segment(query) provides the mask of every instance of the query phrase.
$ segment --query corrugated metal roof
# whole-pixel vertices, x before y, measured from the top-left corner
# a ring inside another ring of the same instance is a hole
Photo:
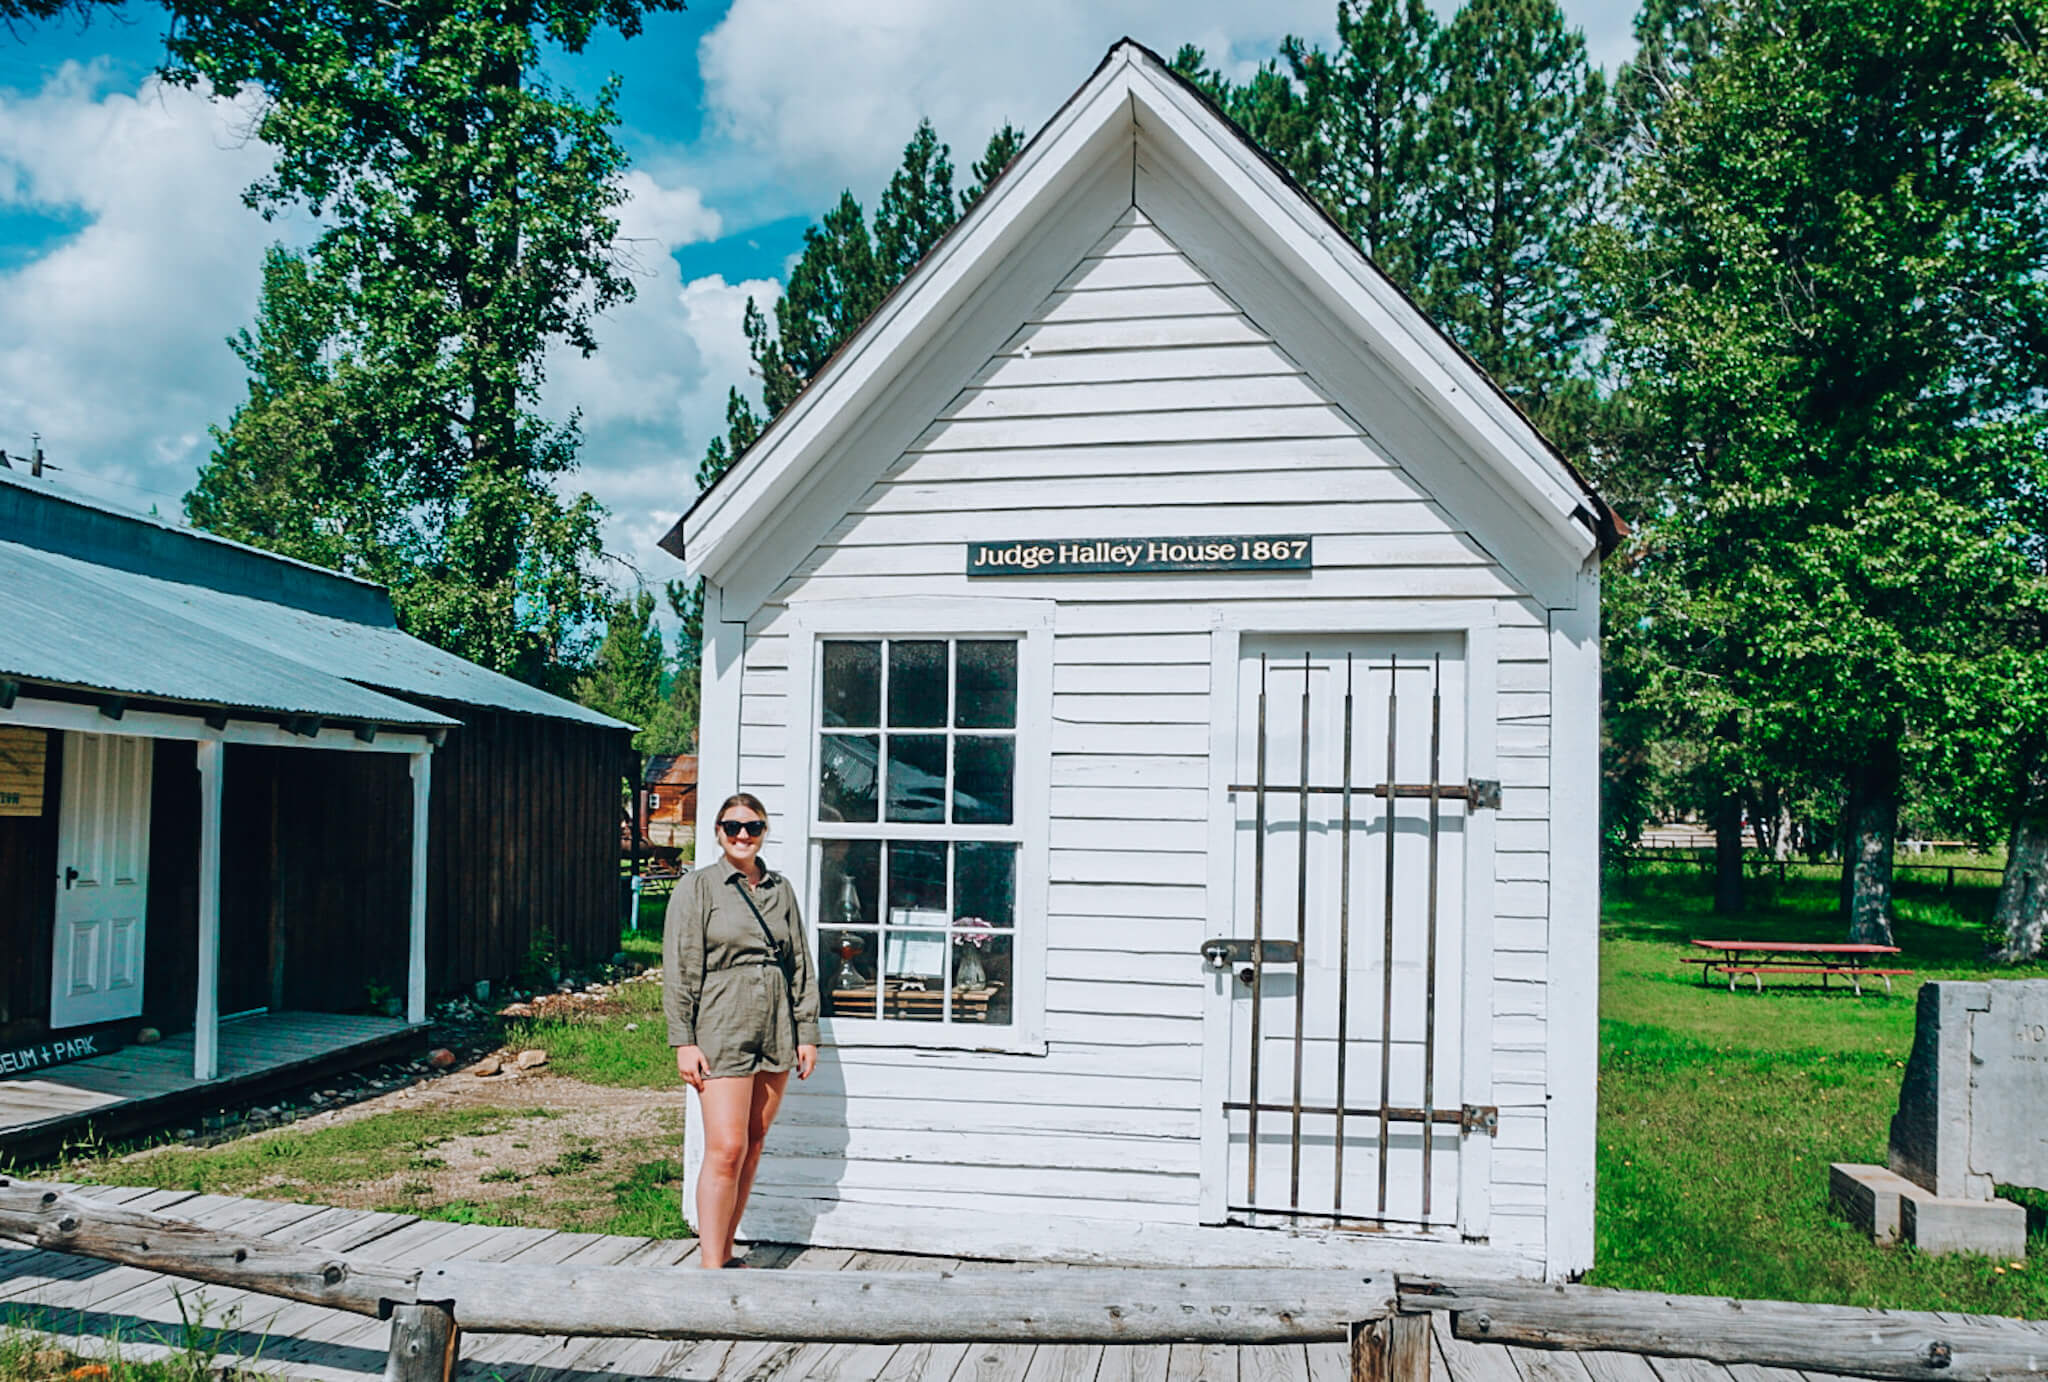
[[[79,573],[79,563],[0,541],[0,588],[9,592],[8,616],[0,622],[0,674],[124,695],[405,727],[447,727],[460,722],[364,687],[262,646],[258,629],[230,636]]]
[[[622,722],[467,661],[389,626],[366,624],[195,585],[166,581],[49,553],[34,554],[70,582],[83,583],[169,615],[201,630],[201,641],[228,639],[257,647],[285,660],[382,690],[614,728],[631,728]]]
[[[281,677],[287,665],[327,682],[527,714],[625,730],[633,727],[443,651],[398,630],[385,590],[371,583],[256,549],[165,520],[65,492],[53,484],[0,472],[0,546],[35,564],[0,582],[26,604],[43,603],[44,586],[61,587],[85,634],[73,638],[63,628],[15,629],[12,609],[0,643],[16,661],[38,656],[74,675],[14,668],[10,675],[135,694],[309,714],[345,714],[302,705],[270,706],[218,691],[239,685],[241,678],[225,663],[236,648],[263,651]],[[188,655],[199,659],[187,669],[193,678],[212,667],[209,694],[190,696],[167,689],[172,670]],[[126,637],[146,641],[156,652],[139,660],[95,631],[133,624]],[[393,724],[448,722],[422,707],[405,705],[405,716],[346,714]],[[173,641],[162,616],[180,619],[177,654],[158,647]],[[259,679],[266,696],[285,696],[286,680]],[[154,680],[167,684],[142,688],[124,683]],[[91,592],[102,604],[80,604]]]

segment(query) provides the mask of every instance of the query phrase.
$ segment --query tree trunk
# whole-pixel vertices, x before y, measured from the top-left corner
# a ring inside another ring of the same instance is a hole
[[[1718,915],[1736,915],[1744,911],[1742,806],[1740,794],[1730,792],[1722,797],[1715,815],[1715,881],[1714,912]]]
[[[2013,964],[2029,962],[2041,954],[2048,927],[2048,756],[2038,750],[2029,757],[2024,797],[2012,824],[2006,868],[1994,908],[1993,921],[2003,938],[1993,955],[2000,962]]]
[[[1895,748],[1881,748],[1851,770],[1844,824],[1845,842],[1842,885],[1843,905],[1851,944],[1893,944],[1890,910],[1892,895],[1893,854],[1898,802],[1899,770]]]

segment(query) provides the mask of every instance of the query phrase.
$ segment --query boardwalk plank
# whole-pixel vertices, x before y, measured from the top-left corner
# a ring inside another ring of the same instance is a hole
[[[1021,1382],[1028,1369],[1037,1346],[1031,1344],[998,1343],[994,1344],[971,1344],[953,1375],[954,1382]]]
[[[1025,1376],[1025,1382],[1096,1382],[1104,1350],[1102,1345],[1039,1345]]]
[[[1304,1349],[1305,1361],[1310,1382],[1350,1382],[1349,1345],[1332,1342],[1307,1344]],[[1441,1350],[1439,1346],[1434,1350],[1433,1369],[1436,1382],[1447,1382],[1450,1376],[1448,1368],[1442,1361]]]
[[[559,1368],[584,1341],[562,1336],[477,1335],[464,1337],[463,1362],[481,1364],[489,1371],[511,1377],[536,1367]],[[517,1261],[550,1261],[591,1265],[620,1265],[649,1245],[650,1240],[628,1236],[559,1234],[510,1260]]]
[[[1238,1363],[1241,1382],[1309,1382],[1308,1361],[1305,1346],[1297,1344],[1272,1344],[1268,1345],[1247,1345],[1239,1348]]]
[[[1602,1351],[1582,1354],[1581,1358],[1594,1382],[1657,1382],[1657,1375],[1641,1355]]]
[[[1433,1314],[1432,1334],[1445,1359],[1450,1377],[1455,1382],[1520,1382],[1520,1373],[1505,1346],[1475,1343],[1459,1339],[1452,1333],[1447,1315]]]
[[[1511,1347],[1506,1350],[1520,1372],[1524,1382],[1592,1382],[1587,1369],[1577,1352]]]
[[[1176,1344],[1170,1346],[1167,1382],[1238,1382],[1237,1350],[1231,1346],[1216,1344]]]
[[[1647,1360],[1661,1382],[1729,1382],[1726,1368],[1720,1364],[1698,1359],[1652,1357]]]

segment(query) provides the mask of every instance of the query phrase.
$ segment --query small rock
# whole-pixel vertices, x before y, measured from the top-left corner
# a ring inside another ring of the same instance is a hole
[[[499,1075],[504,1069],[504,1061],[501,1055],[493,1054],[486,1057],[470,1068],[468,1074],[483,1077]]]
[[[524,1002],[514,1002],[499,1010],[498,1016],[506,1018],[532,1018],[535,1014],[535,1010],[531,1004]]]
[[[630,1032],[637,1031],[639,1026],[638,1022],[628,1022],[625,1027],[625,1031]]]
[[[535,1048],[521,1051],[516,1058],[516,1062],[519,1068],[528,1070],[543,1067],[548,1063],[548,1054],[543,1050]]]
[[[137,1045],[152,1045],[158,1043],[162,1037],[160,1030],[154,1027],[143,1027],[136,1032],[135,1041]]]
[[[434,1069],[443,1070],[451,1068],[455,1064],[456,1058],[452,1050],[445,1048],[437,1048],[430,1052],[427,1058],[427,1063]]]

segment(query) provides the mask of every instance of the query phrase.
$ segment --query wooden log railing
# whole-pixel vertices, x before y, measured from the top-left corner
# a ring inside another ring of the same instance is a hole
[[[942,1272],[714,1272],[691,1268],[528,1266],[459,1261],[402,1269],[104,1204],[64,1187],[0,1177],[0,1238],[391,1321],[386,1382],[450,1382],[464,1330],[512,1334],[824,1342],[1247,1343],[1349,1341],[1352,1382],[1429,1382],[1430,1314],[1446,1311],[1455,1337],[1480,1343],[1637,1354],[1927,1382],[2002,1382],[2048,1372],[2048,1322],[1676,1296],[1573,1286],[1405,1279],[1334,1270],[1080,1270],[979,1275]]]

